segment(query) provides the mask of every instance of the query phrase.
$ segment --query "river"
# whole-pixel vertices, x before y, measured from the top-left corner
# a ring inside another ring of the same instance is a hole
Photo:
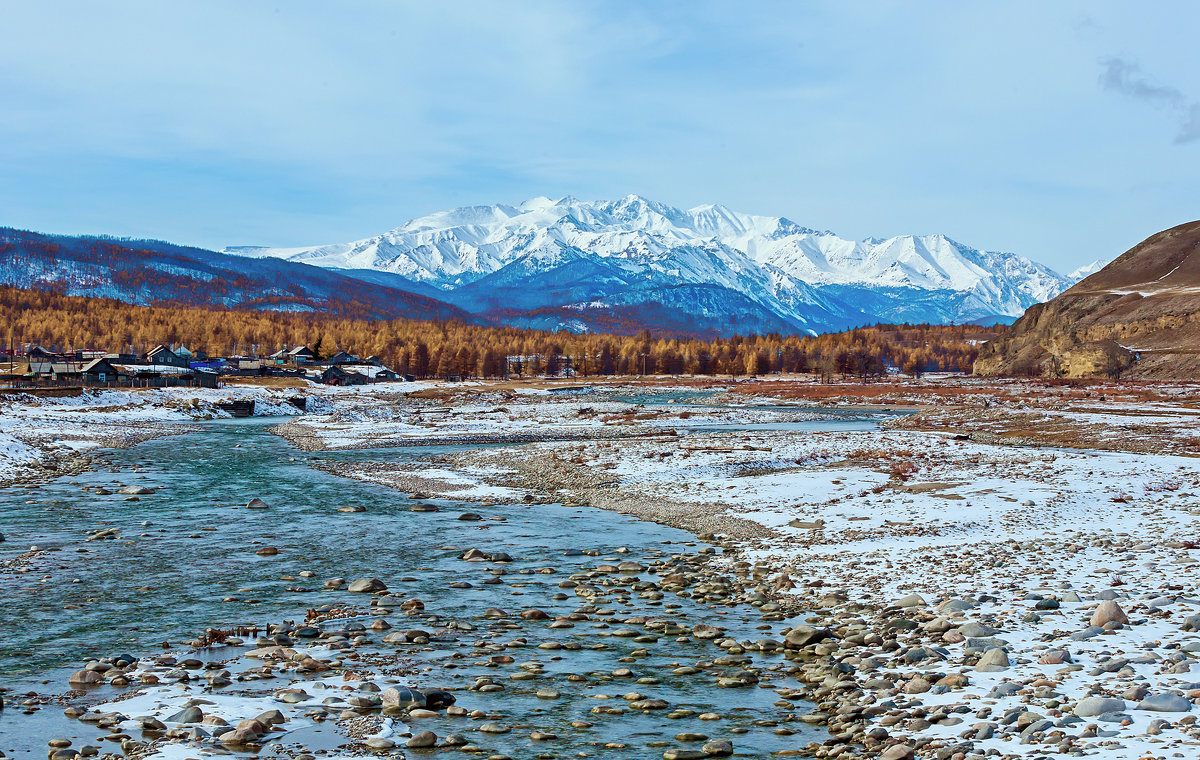
[[[0,574],[0,684],[10,688],[0,715],[0,748],[13,757],[45,757],[47,739],[57,736],[96,744],[98,729],[61,716],[62,705],[49,704],[28,715],[19,705],[22,693],[57,694],[66,689],[66,674],[92,657],[188,650],[185,643],[207,627],[298,620],[314,605],[357,595],[322,590],[324,578],[379,577],[394,591],[426,601],[426,615],[479,622],[487,608],[517,609],[536,606],[553,616],[571,614],[582,602],[558,586],[569,573],[631,558],[646,562],[675,553],[697,553],[704,545],[682,531],[591,508],[501,503],[485,507],[426,499],[441,511],[411,512],[414,500],[389,488],[335,476],[308,465],[308,459],[417,458],[453,450],[452,446],[306,454],[267,432],[271,419],[207,422],[200,431],[151,440],[129,449],[101,452],[96,470],[33,487],[0,490],[1,562],[36,546],[45,551],[20,572]],[[467,668],[468,639],[413,652],[407,661],[423,687],[451,688],[464,705],[559,729],[553,751],[588,754],[609,743],[626,745],[613,758],[661,758],[659,741],[688,730],[735,737],[739,755],[756,756],[820,739],[816,732],[787,718],[805,706],[782,703],[770,688],[721,689],[705,679],[672,675],[673,669],[721,656],[710,644],[684,638],[639,654],[642,645],[598,631],[606,648],[595,651],[581,629],[544,630],[528,634],[530,641],[588,641],[578,652],[532,650],[522,657],[539,661],[544,669],[533,686],[496,695],[459,691],[477,675],[502,675],[484,668]],[[773,635],[789,621],[762,621],[753,608],[709,607],[688,599],[644,600],[635,595],[614,597],[609,615],[665,615],[688,625],[697,622],[720,624],[739,640]],[[661,713],[630,713],[598,720],[592,711],[601,692],[617,696],[635,687],[566,679],[567,674],[610,672],[623,661],[650,679],[639,690],[698,713],[712,711],[723,715],[718,731],[694,718],[668,719]],[[460,558],[471,546],[512,554],[499,583],[481,583],[490,575]],[[793,687],[780,654],[746,653],[757,668],[773,669],[771,688]],[[487,738],[490,751],[529,756],[527,732]],[[337,740],[330,728],[310,724],[284,739],[335,748]],[[805,428],[874,425],[860,415]],[[549,682],[564,696],[548,705],[533,692]],[[116,692],[105,686],[73,702],[89,705]],[[133,499],[116,491],[141,484],[156,491]],[[438,718],[426,726],[440,733],[456,730],[453,720]],[[119,538],[87,541],[89,533],[114,527]],[[487,519],[473,523],[456,519],[465,510],[481,512]],[[267,501],[268,510],[245,509],[252,497]],[[345,504],[366,507],[356,514],[336,511]],[[255,553],[264,546],[279,550],[273,557]],[[466,578],[471,588],[448,588]],[[571,731],[571,721],[594,723]],[[446,668],[450,653],[461,660]]]

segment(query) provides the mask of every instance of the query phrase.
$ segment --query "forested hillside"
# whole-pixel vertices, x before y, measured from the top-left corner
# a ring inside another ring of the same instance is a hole
[[[282,346],[306,344],[327,355],[339,349],[379,357],[396,370],[421,377],[450,375],[497,376],[505,373],[507,357],[525,357],[520,368],[524,374],[555,373],[568,359],[579,374],[668,374],[753,375],[780,371],[868,377],[896,368],[911,373],[930,371],[969,371],[978,351],[978,344],[998,334],[997,328],[933,325],[875,326],[813,337],[785,336],[775,334],[707,340],[654,338],[649,335],[578,334],[475,325],[460,321],[368,320],[317,314],[176,307],[141,307],[110,299],[69,296],[54,292],[0,287],[0,316],[9,333],[2,337],[9,346],[36,342],[48,348],[97,348],[113,351],[144,350],[160,343],[178,343],[216,355],[269,353]]]

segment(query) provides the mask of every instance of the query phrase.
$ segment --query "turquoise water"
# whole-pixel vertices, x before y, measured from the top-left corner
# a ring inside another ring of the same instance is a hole
[[[445,447],[306,454],[267,432],[268,420],[207,422],[200,432],[152,440],[129,449],[102,453],[99,469],[39,486],[0,490],[0,561],[10,560],[33,545],[48,550],[23,572],[0,574],[0,682],[18,692],[59,693],[66,689],[65,674],[95,656],[179,651],[204,628],[298,620],[310,606],[361,596],[321,590],[322,579],[379,576],[394,590],[426,601],[426,614],[479,623],[484,609],[537,606],[553,614],[568,614],[584,602],[578,598],[551,600],[568,574],[604,561],[649,560],[672,553],[694,552],[702,546],[687,533],[600,510],[549,505],[501,504],[485,507],[441,501],[442,512],[413,513],[407,496],[380,486],[339,478],[309,466],[308,459],[416,459],[454,449]],[[569,683],[553,673],[611,671],[620,657],[641,645],[614,638],[596,639],[588,624],[553,632],[542,625],[527,633],[537,639],[608,644],[612,651],[554,652],[524,650],[545,664],[547,673],[523,693],[463,694],[459,704],[532,717],[550,726],[588,718],[599,725],[554,748],[591,746],[594,741],[629,740],[628,758],[661,757],[661,751],[644,743],[687,730],[726,735],[694,720],[667,721],[660,715],[635,714],[598,720],[587,711],[599,702],[586,697],[602,688],[615,695],[635,689],[697,710],[736,711],[724,727],[744,726],[751,732],[734,737],[739,748],[763,752],[801,746],[815,736],[811,730],[791,722],[800,735],[786,738],[753,723],[793,712],[773,705],[778,698],[771,689],[717,689],[712,677],[671,677],[670,668],[722,655],[713,645],[692,641],[658,646],[632,667],[663,678],[659,686],[607,686]],[[678,608],[648,607],[634,594],[627,605],[614,596],[612,615],[674,616],[684,624],[718,621],[740,640],[773,635],[784,623],[764,624],[751,607],[713,609],[667,595]],[[53,706],[27,717],[12,707],[0,713],[0,748],[19,757],[44,756],[47,735],[83,730]],[[421,676],[421,686],[462,687],[477,675],[500,675],[486,668],[444,667],[453,653],[469,654],[478,632],[413,656],[430,670]],[[498,585],[481,584],[491,574],[459,557],[469,547],[508,552],[514,558]],[[565,695],[550,705],[531,696],[542,680]],[[134,500],[114,492],[126,485],[146,485],[157,492]],[[523,753],[516,735],[491,739],[497,750]],[[86,541],[90,532],[115,527],[119,539]],[[758,666],[788,665],[780,656],[754,655]],[[458,513],[469,510],[485,514],[484,522],[459,522]],[[243,506],[257,496],[271,508],[251,511]],[[338,513],[342,505],[363,505],[365,513]],[[474,587],[452,590],[447,584],[466,578]],[[114,490],[110,496],[84,492],[84,486]],[[433,721],[428,726],[441,734],[456,728]],[[254,553],[266,545],[279,550],[267,558]],[[521,573],[551,566],[553,575]],[[600,553],[597,557],[578,555],[579,548]],[[796,686],[782,675],[776,685]]]

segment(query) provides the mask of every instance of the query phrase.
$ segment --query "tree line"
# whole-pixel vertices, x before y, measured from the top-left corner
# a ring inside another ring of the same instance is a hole
[[[632,336],[595,333],[578,334],[440,321],[354,319],[320,314],[164,306],[143,307],[109,299],[69,296],[51,292],[0,286],[0,313],[7,328],[7,348],[32,342],[50,350],[95,349],[118,353],[142,353],[158,344],[181,345],[216,356],[266,356],[280,348],[307,345],[325,357],[341,349],[363,357],[374,355],[398,372],[421,378],[561,374],[568,368],[577,375],[715,375],[752,376],[778,372],[813,373],[825,379],[836,377],[875,377],[893,369],[915,375],[933,371],[969,372],[982,343],[998,335],[1001,328],[935,325],[878,325],[816,336],[769,334],[710,339],[653,337],[648,331]]]

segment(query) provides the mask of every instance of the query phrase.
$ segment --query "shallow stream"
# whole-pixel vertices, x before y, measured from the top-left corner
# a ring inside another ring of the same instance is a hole
[[[775,668],[759,687],[717,688],[713,672],[677,676],[677,667],[712,662],[725,654],[710,643],[666,637],[652,646],[611,635],[625,617],[639,615],[723,626],[738,641],[777,636],[788,621],[764,620],[754,607],[712,607],[670,594],[659,601],[617,591],[603,597],[591,621],[561,630],[519,620],[509,632],[482,617],[488,607],[514,612],[530,607],[566,616],[587,602],[558,586],[570,573],[631,559],[646,563],[671,554],[697,552],[705,546],[682,531],[591,508],[503,503],[487,506],[431,500],[441,511],[411,512],[415,500],[388,488],[334,476],[308,465],[307,459],[410,459],[456,450],[452,446],[306,454],[267,432],[270,419],[209,422],[203,430],[101,454],[99,469],[38,486],[0,490],[0,561],[11,561],[34,545],[46,551],[24,564],[24,572],[0,571],[0,685],[10,687],[0,717],[0,749],[15,757],[45,757],[47,740],[58,735],[96,745],[100,730],[63,716],[61,702],[27,714],[20,704],[26,691],[46,696],[66,691],[66,675],[93,657],[188,651],[187,642],[206,628],[303,620],[306,608],[333,602],[367,603],[363,595],[322,589],[323,579],[379,577],[395,592],[425,601],[423,617],[393,625],[429,628],[429,616],[472,623],[476,631],[441,635],[429,646],[409,648],[401,672],[415,686],[453,689],[461,706],[501,715],[511,724],[556,730],[561,740],[532,745],[528,728],[503,735],[472,736],[472,741],[510,756],[661,758],[663,747],[650,745],[685,731],[732,738],[740,757],[799,747],[820,737],[793,717],[811,706],[783,703],[772,689],[798,685],[781,672],[791,663],[778,654],[746,653],[757,668]],[[488,667],[476,643],[486,637],[501,644],[523,636],[529,647],[509,646],[516,663],[538,661],[544,669],[531,680],[515,680],[495,694],[462,690],[481,675],[507,680],[518,666]],[[634,690],[679,707],[722,715],[719,723],[636,711],[598,717],[591,708],[625,703],[622,695]],[[343,740],[328,724],[301,725],[280,740],[281,745],[334,748]],[[511,554],[512,563],[465,563],[461,554],[470,547]],[[463,720],[442,716],[417,726],[443,734],[472,729]],[[71,703],[90,705],[117,692],[104,686]],[[579,651],[537,649],[539,642],[579,643]],[[134,498],[117,493],[121,487],[142,485],[156,492]],[[115,527],[118,538],[87,541],[89,533]],[[562,693],[558,700],[537,699],[535,691],[550,687]],[[486,520],[466,523],[457,518],[464,511],[480,512]],[[256,496],[269,504],[266,510],[244,508]],[[863,418],[826,422],[858,429]],[[626,678],[608,675],[623,665],[634,672]],[[364,512],[339,513],[344,505],[362,505]],[[273,557],[255,554],[264,546],[279,550]],[[590,727],[570,728],[571,720],[592,722]],[[465,580],[471,588],[448,587]]]

